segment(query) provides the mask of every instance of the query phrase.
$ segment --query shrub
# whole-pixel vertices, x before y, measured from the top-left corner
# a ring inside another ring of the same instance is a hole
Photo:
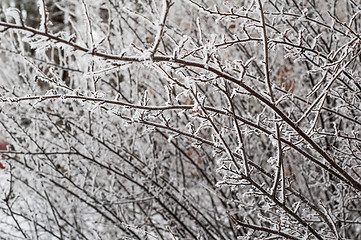
[[[4,142],[9,142],[12,146],[3,149],[1,176],[0,228],[1,236],[7,239],[274,239],[360,239],[361,147],[361,77],[360,73],[361,34],[360,1],[264,1],[134,0],[130,1],[100,0],[30,0],[22,1],[8,0],[3,2],[0,17],[1,104],[0,123]]]

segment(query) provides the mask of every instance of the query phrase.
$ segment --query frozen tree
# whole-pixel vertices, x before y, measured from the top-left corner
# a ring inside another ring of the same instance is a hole
[[[361,237],[361,0],[294,1],[289,0],[7,0],[1,1],[0,24],[0,128],[1,134],[0,237],[6,239],[357,239]]]

